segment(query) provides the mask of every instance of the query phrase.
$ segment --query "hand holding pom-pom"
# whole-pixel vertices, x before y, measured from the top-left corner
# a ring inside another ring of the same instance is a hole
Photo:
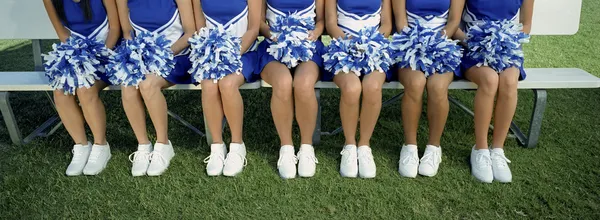
[[[50,85],[53,89],[62,89],[65,94],[70,94],[75,95],[78,88],[89,88],[93,86],[96,80],[100,79],[96,72],[104,69],[101,60],[109,55],[109,51],[102,42],[92,39],[88,39],[71,36],[63,43],[53,45],[53,51],[46,55],[44,54],[46,75],[49,79]]]
[[[241,38],[231,35],[221,27],[214,28],[210,29],[205,27],[195,34],[189,41],[192,51],[191,50],[190,61],[193,63],[191,68],[188,72],[192,74],[193,80],[195,83],[199,83],[203,80],[212,79],[215,83],[226,76],[233,73],[240,74],[242,70],[241,53]]]
[[[466,41],[469,49],[467,55],[478,62],[477,66],[488,66],[498,72],[502,72],[508,68],[515,67],[522,67],[524,60],[524,54],[521,45],[529,42],[529,35],[522,32],[522,25],[518,24],[513,21],[506,20],[504,21],[486,21],[473,26],[468,29]]]
[[[266,51],[275,58],[290,68],[296,67],[301,62],[309,61],[314,56],[316,45],[312,39],[311,33],[314,28],[314,19],[307,17],[302,17],[296,14],[292,14],[287,16],[278,16],[274,24],[271,24],[273,38],[273,42]]]

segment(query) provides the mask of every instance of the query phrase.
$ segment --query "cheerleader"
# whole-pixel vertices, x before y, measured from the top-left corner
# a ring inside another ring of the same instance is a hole
[[[213,138],[210,155],[203,161],[207,164],[206,171],[209,176],[217,176],[222,174],[226,176],[235,176],[241,172],[246,164],[246,148],[242,138],[244,106],[239,89],[244,83],[256,81],[259,77],[255,70],[257,64],[256,43],[260,25],[261,7],[261,0],[194,0],[194,11],[198,33],[190,41],[192,45],[192,52],[191,59],[194,65],[190,71],[194,81],[202,85],[202,107],[208,124],[208,128]],[[231,131],[231,141],[228,152],[222,136],[222,122],[225,115]]]
[[[111,79],[122,85],[122,99],[124,109],[139,144],[137,151],[130,155],[130,160],[133,164],[131,172],[133,176],[159,176],[167,169],[173,156],[175,155],[172,144],[168,137],[167,103],[161,90],[176,84],[191,84],[191,78],[187,72],[191,65],[188,58],[189,50],[188,39],[194,34],[195,26],[191,0],[156,0],[152,1],[140,0],[118,0],[118,5],[125,41],[117,50],[118,54],[110,67],[113,72]],[[146,107],[156,131],[156,142],[153,147],[148,137],[146,125]]]
[[[340,113],[345,139],[340,167],[340,172],[343,177],[355,177],[359,175],[363,178],[374,178],[376,174],[376,167],[370,148],[370,140],[379,116],[382,103],[382,86],[386,79],[386,74],[392,62],[388,50],[389,41],[385,38],[390,34],[392,27],[392,12],[390,0],[326,0],[326,27],[333,40],[324,56],[324,66],[327,71],[323,78],[332,79],[341,90]],[[362,110],[360,114],[360,140],[356,142],[356,130],[358,122],[361,92],[363,96]]]
[[[462,54],[462,48],[454,41],[448,38],[454,35],[460,23],[465,0],[399,0],[393,2],[396,25],[400,33],[394,35],[391,48],[398,51],[392,55],[398,62],[398,79],[404,87],[404,95],[402,101],[402,119],[404,130],[405,144],[401,150],[399,165],[399,172],[402,176],[413,178],[418,174],[425,176],[436,176],[441,160],[441,148],[440,141],[449,112],[448,93],[448,88],[453,79],[454,72],[458,70]],[[429,130],[429,138],[423,156],[419,161],[417,143],[417,132],[422,109],[422,98],[425,88],[427,88],[427,111]]]
[[[477,84],[478,87],[474,102],[475,108],[475,131],[476,143],[472,150],[470,159],[473,176],[483,182],[490,183],[494,180],[501,182],[512,182],[512,175],[508,165],[511,161],[506,158],[503,148],[517,104],[517,83],[526,77],[523,67],[523,53],[521,44],[528,42],[528,35],[531,29],[534,0],[509,0],[503,1],[467,0],[463,20],[466,25],[466,37],[463,32],[458,32],[456,38],[466,41],[467,49],[461,65],[461,72],[456,73],[458,77],[463,77]],[[490,150],[488,147],[488,131],[493,112],[494,122],[493,137]],[[497,102],[494,106],[494,100],[497,95]],[[520,24],[516,23],[519,18]]]
[[[281,146],[279,159],[277,164],[280,176],[286,179],[295,177],[297,172],[300,177],[311,177],[315,175],[317,159],[314,153],[312,138],[316,124],[318,107],[314,87],[319,77],[320,69],[323,63],[322,54],[324,47],[319,39],[324,29],[324,0],[266,0],[261,23],[261,33],[266,39],[259,46],[259,67],[262,79],[274,87],[271,99],[271,111],[280,139]],[[294,107],[296,107],[296,117],[301,133],[301,146],[296,156],[292,140],[292,127],[294,116]]]
[[[73,157],[66,171],[66,176],[89,175],[95,175],[100,173],[106,166],[111,156],[110,148],[106,138],[106,119],[105,108],[99,97],[99,92],[111,83],[104,71],[109,52],[108,48],[113,48],[118,42],[120,35],[119,20],[115,0],[43,0],[44,4],[50,20],[61,42],[53,46],[54,50],[45,56],[46,61],[45,65],[46,73],[54,90],[54,99],[57,111],[63,124],[75,143],[72,151]],[[86,136],[85,125],[86,121],[93,134],[93,144],[89,142]],[[81,107],[77,103],[75,96],[77,96]]]

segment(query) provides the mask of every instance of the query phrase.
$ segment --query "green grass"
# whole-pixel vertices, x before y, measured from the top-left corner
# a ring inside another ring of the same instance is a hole
[[[550,90],[540,143],[536,149],[523,149],[513,140],[507,141],[507,155],[512,161],[514,182],[510,184],[481,184],[471,177],[468,162],[470,148],[474,142],[472,118],[452,106],[443,140],[444,152],[440,173],[433,178],[402,179],[396,171],[402,134],[399,104],[383,109],[372,141],[375,159],[378,166],[378,177],[371,180],[341,178],[337,172],[343,136],[324,137],[321,145],[317,146],[318,168],[316,178],[283,180],[276,175],[278,140],[268,108],[270,90],[242,91],[246,105],[245,140],[249,149],[248,165],[243,173],[235,178],[210,178],[205,174],[202,159],[210,153],[204,140],[174,121],[170,122],[170,135],[177,153],[168,172],[157,178],[134,178],[130,176],[130,164],[127,157],[137,146],[121,106],[119,92],[106,92],[101,95],[107,107],[108,121],[108,138],[112,145],[113,157],[107,169],[99,176],[67,178],[63,173],[69,161],[72,142],[64,128],[49,138],[37,140],[26,146],[9,145],[10,141],[5,127],[0,125],[0,219],[76,218],[266,218],[270,219],[293,218],[321,219],[330,218],[450,218],[454,219],[525,218],[600,218],[600,146],[600,89],[564,90]],[[527,47],[527,67],[578,67],[600,77],[600,39],[596,36],[600,28],[600,1],[584,0],[580,33],[574,36],[536,36]],[[24,133],[30,132],[54,113],[41,93],[17,93],[12,100]],[[0,71],[33,70],[31,46],[28,41],[0,41]],[[199,91],[166,91],[166,95],[172,110],[199,127],[203,127]],[[331,130],[340,124],[337,109],[339,90],[323,90],[324,130]],[[531,113],[532,97],[531,91],[519,91],[520,100],[515,121],[525,126]],[[467,91],[452,91],[451,95],[470,105],[475,93]],[[425,143],[427,132],[425,120],[420,125],[419,143]],[[385,91],[384,98],[392,97],[397,91]],[[44,42],[47,51],[51,43]],[[294,132],[297,142],[298,128]]]

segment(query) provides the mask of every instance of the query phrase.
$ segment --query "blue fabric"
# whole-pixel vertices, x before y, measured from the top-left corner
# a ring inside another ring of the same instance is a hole
[[[176,84],[192,84],[193,82],[191,74],[188,73],[188,71],[192,66],[192,64],[190,60],[188,55],[183,55],[179,56],[175,56],[174,59],[174,67],[170,74],[164,78],[171,83]]]
[[[207,16],[219,23],[224,25],[231,21],[242,13],[247,7],[247,0],[202,0],[201,2],[203,13]],[[242,16],[241,18],[247,18]]]
[[[421,17],[425,18],[433,16],[437,16],[441,15],[445,13],[449,10],[451,4],[451,0],[406,0],[406,10]]]
[[[467,10],[475,16],[476,16],[476,20],[489,20],[494,21],[505,20],[514,18],[517,14],[524,0],[466,0],[466,6]]]
[[[267,3],[272,7],[284,13],[289,14],[299,11],[303,10],[311,6],[315,1],[316,0],[267,0]]]
[[[84,36],[90,36],[97,29],[102,25],[107,18],[107,13],[102,0],[90,0],[90,4],[92,11],[92,18],[90,21],[86,20],[84,13],[80,6],[80,3],[76,3],[72,0],[63,0],[63,4],[66,17],[66,21],[63,21],[63,25],[68,28],[72,31],[76,32]]]
[[[170,22],[177,10],[178,9],[175,0],[128,0],[128,5],[130,14],[130,18],[133,23],[151,32],[159,29]]]
[[[369,15],[374,13],[378,11],[382,6],[382,0],[337,0],[337,4],[340,8],[346,12],[347,12],[360,16]]]
[[[265,40],[261,42],[258,46],[257,53],[258,51],[259,64],[258,62],[257,72],[260,73],[266,66],[268,64],[271,62],[280,62],[267,52],[267,48],[269,47],[270,43]],[[315,52],[310,60],[311,61],[315,63],[318,67],[322,68],[323,66],[323,60],[322,55],[326,52],[326,48],[323,43],[319,40],[318,39],[315,43],[316,45]]]

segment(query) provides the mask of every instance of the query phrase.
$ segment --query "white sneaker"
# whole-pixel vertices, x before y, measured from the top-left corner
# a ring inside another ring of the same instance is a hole
[[[132,164],[132,168],[131,173],[134,177],[147,175],[146,174],[150,163],[150,157],[152,150],[152,146],[151,144],[147,144],[143,145],[141,143],[138,147],[137,151],[129,155],[129,159]]]
[[[415,178],[417,175],[419,164],[418,149],[416,145],[404,145],[401,150],[400,154],[399,165],[398,172],[399,170],[400,175],[404,177]]]
[[[376,165],[374,161],[371,149],[369,146],[359,146],[357,152],[358,158],[359,174],[361,178],[375,178],[376,176]]]
[[[316,171],[316,164],[318,164],[318,160],[315,155],[313,146],[306,144],[302,144],[299,150],[297,155],[298,161],[298,175],[301,177],[312,177],[315,175]]]
[[[111,157],[111,153],[109,144],[104,145],[99,145],[93,144],[88,160],[83,170],[83,175],[96,175],[102,172],[106,168],[107,164]]]
[[[168,144],[156,143],[152,152],[150,155],[150,164],[147,171],[147,176],[159,176],[163,174],[168,168],[170,164],[171,159],[175,156],[174,150],[170,141],[169,140]]]
[[[507,163],[511,163],[512,162],[508,159],[507,159],[502,148],[493,148],[491,151],[492,170],[493,172],[494,180],[504,183],[508,183],[512,181],[512,176],[511,171]]]
[[[207,175],[210,176],[218,176],[222,174],[225,160],[225,156],[227,153],[227,149],[225,145],[226,144],[211,144],[211,154],[207,157],[206,157],[203,162],[207,164],[206,169]]]
[[[425,176],[432,177],[436,175],[438,171],[439,165],[442,161],[441,156],[442,152],[441,147],[434,146],[432,145],[427,145],[424,153],[422,159],[421,157],[419,168],[418,166],[419,174]]]
[[[230,150],[226,157],[224,166],[223,171],[223,175],[231,177],[235,176],[242,172],[244,167],[247,165],[246,154],[245,143],[240,144],[234,143],[230,143]]]
[[[342,156],[340,166],[340,173],[342,177],[347,177],[354,178],[358,176],[358,164],[357,147],[354,145],[345,145],[341,153]]]
[[[66,173],[67,176],[76,176],[81,175],[86,164],[91,151],[92,147],[91,143],[88,142],[88,144],[84,146],[85,145],[78,144],[73,146],[72,152],[73,156],[71,161],[67,168]]]
[[[285,145],[280,148],[279,157],[277,165],[279,174],[281,178],[286,179],[291,179],[296,177],[296,165],[298,161],[298,159],[295,154],[295,150],[293,146],[289,145]]]
[[[471,168],[472,175],[477,179],[482,182],[487,183],[492,183],[494,177],[491,164],[490,149],[475,150],[475,145],[472,150],[470,158]]]

